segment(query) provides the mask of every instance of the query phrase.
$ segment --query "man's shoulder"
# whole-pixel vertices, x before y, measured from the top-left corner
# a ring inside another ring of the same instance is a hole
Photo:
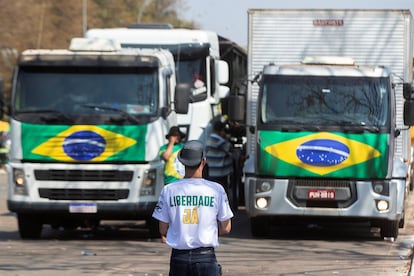
[[[203,181],[204,185],[205,185],[209,187],[213,188],[218,191],[219,191],[223,190],[224,192],[224,189],[222,185],[216,182],[205,179],[203,179]]]
[[[224,140],[223,137],[216,133],[211,133],[209,137],[210,139],[217,140]]]
[[[175,143],[174,148],[178,149],[182,149],[184,147],[184,143],[180,143],[182,142],[176,144]]]
[[[206,143],[207,147],[211,146],[212,147],[217,147],[224,143],[225,141],[225,139],[219,135],[215,133],[214,133],[210,135]]]

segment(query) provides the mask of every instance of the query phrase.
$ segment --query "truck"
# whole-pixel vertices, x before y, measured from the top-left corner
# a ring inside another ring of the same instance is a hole
[[[379,235],[385,239],[397,239],[399,228],[404,227],[406,201],[410,194],[412,178],[412,159],[409,127],[412,123],[412,95],[412,17],[409,10],[305,9],[249,9],[248,14],[248,73],[249,81],[245,106],[235,104],[230,106],[236,109],[246,108],[247,144],[248,158],[244,166],[245,204],[253,236],[264,236],[270,234],[273,226],[286,221],[342,221],[370,223],[371,227],[379,228]]]
[[[231,177],[234,184],[230,189],[229,197],[235,210],[243,194],[241,184],[242,168],[240,162],[241,150],[245,142],[245,129],[243,125],[245,118],[244,111],[229,108],[231,98],[241,104],[245,99],[247,87],[247,53],[245,49],[233,41],[208,30],[174,28],[169,24],[135,24],[124,28],[105,28],[89,29],[84,36],[90,38],[106,38],[118,40],[123,48],[145,48],[152,47],[169,50],[174,55],[177,83],[188,83],[191,87],[191,92],[188,96],[188,112],[177,115],[178,127],[185,133],[188,140],[199,140],[205,143],[211,132],[211,121],[220,116],[232,118],[238,117],[237,121],[229,121],[228,128],[229,139],[234,146],[233,154],[234,164],[234,173]],[[234,115],[228,113],[230,112],[238,112]]]
[[[224,85],[228,82],[229,76],[229,70],[227,62],[220,59],[219,44],[219,38],[217,34],[211,31],[176,28],[172,28],[171,25],[155,24],[148,25],[144,24],[134,24],[129,27],[123,28],[104,28],[90,29],[85,33],[85,37],[90,38],[102,38],[115,39],[120,42],[123,48],[157,48],[169,50],[174,55],[177,83],[189,83],[192,88],[189,101],[189,108],[187,114],[177,114],[178,125],[185,134],[188,140],[198,139],[205,142],[209,133],[209,123],[216,116],[221,114],[220,100],[228,95],[229,91],[229,87]]]
[[[7,168],[8,178],[8,210],[16,213],[20,237],[24,239],[36,239],[40,237],[43,225],[48,224],[54,228],[74,229],[78,227],[98,227],[103,220],[145,220],[151,236],[159,236],[158,224],[151,216],[163,185],[163,165],[158,152],[170,127],[175,125],[180,106],[179,99],[175,100],[175,93],[188,94],[183,86],[176,85],[173,55],[169,51],[158,49],[122,49],[118,41],[105,39],[72,38],[69,49],[31,49],[23,51],[19,57],[13,78],[10,108],[11,137],[12,143]]]

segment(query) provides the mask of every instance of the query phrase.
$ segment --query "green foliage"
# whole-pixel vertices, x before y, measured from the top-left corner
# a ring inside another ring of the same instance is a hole
[[[192,28],[196,27],[195,23],[186,21],[180,19],[178,11],[185,9],[179,0],[93,0],[95,7],[96,13],[94,22],[88,22],[89,25],[93,24],[95,28],[106,27],[114,27],[127,26],[133,23],[167,23],[171,24],[175,27],[183,27]]]
[[[0,10],[3,16],[0,17],[0,75],[4,80],[4,89],[7,99],[10,94],[12,72],[19,53],[26,49],[33,48],[67,48],[71,38],[83,36],[83,28],[125,27],[134,23],[169,23],[176,27],[197,28],[196,23],[180,19],[180,11],[186,9],[181,0],[67,0],[63,1],[55,0],[0,0]],[[85,10],[88,20],[84,21]]]

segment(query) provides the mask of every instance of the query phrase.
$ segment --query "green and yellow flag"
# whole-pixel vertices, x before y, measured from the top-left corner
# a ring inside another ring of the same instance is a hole
[[[136,126],[76,125],[72,126],[56,125],[21,124],[23,158],[27,160],[35,160],[73,162],[100,162],[123,161],[145,161],[145,139],[147,131],[147,126]]]
[[[310,177],[359,178],[378,178],[385,177],[387,172],[388,142],[388,134],[375,134],[371,133],[355,134],[335,133],[323,132],[317,133],[307,132],[293,133],[274,131],[260,131],[259,138],[260,138],[259,165],[259,172],[264,175],[285,177],[287,176]]]

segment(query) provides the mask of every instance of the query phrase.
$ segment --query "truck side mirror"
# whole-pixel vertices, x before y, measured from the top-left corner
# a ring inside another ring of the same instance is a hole
[[[403,95],[404,99],[406,99],[407,100],[412,98],[412,95],[414,91],[413,92],[413,88],[411,84],[409,83],[403,83]]]
[[[228,97],[228,116],[231,121],[244,121],[245,117],[245,107],[244,96],[239,96],[233,95]]]
[[[187,83],[180,83],[176,85],[174,98],[175,103],[174,101],[175,112],[178,114],[187,114],[188,112],[190,99],[191,91],[191,84]]]
[[[414,124],[414,99],[410,99],[412,100],[406,100],[404,103],[404,112],[403,116],[404,124],[408,126],[413,126]]]
[[[219,84],[224,84],[228,83],[229,79],[229,67],[227,62],[222,60],[218,60],[215,64],[216,68],[215,67],[216,76],[216,80],[217,80]]]

